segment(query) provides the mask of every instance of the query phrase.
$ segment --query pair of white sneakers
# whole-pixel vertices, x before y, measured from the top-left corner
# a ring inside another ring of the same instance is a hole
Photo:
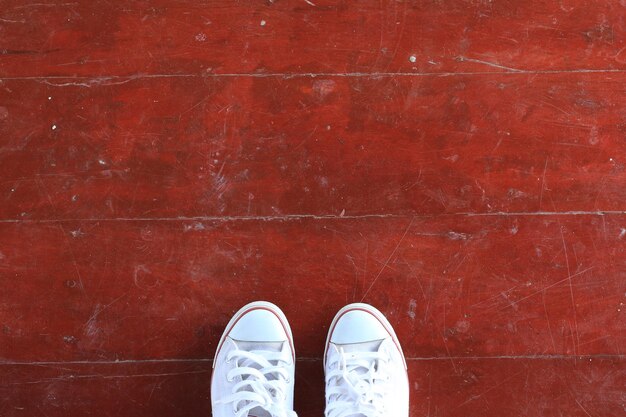
[[[237,312],[228,324],[220,340],[214,360],[211,388],[213,417],[297,417],[293,409],[295,358],[295,352],[291,329],[283,312],[275,304],[259,301],[245,306]],[[366,303],[349,304],[338,312],[331,324],[326,343],[324,359],[326,390],[325,417],[409,417],[409,386],[405,359],[398,339],[391,325],[381,312]]]

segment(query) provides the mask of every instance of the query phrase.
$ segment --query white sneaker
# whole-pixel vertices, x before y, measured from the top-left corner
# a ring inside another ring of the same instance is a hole
[[[270,303],[259,301],[246,305],[235,314],[228,324],[218,345],[214,361],[211,386],[212,412],[213,417],[297,417],[293,409],[295,354],[291,330],[284,314],[278,307]]]
[[[327,339],[324,360],[326,387],[325,417],[409,417],[409,385],[405,359],[396,335],[391,325],[381,312],[369,305],[358,303],[346,306],[337,313],[331,325]]]

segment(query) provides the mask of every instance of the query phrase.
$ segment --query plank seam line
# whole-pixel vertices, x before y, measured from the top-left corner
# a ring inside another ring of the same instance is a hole
[[[431,219],[439,217],[476,217],[539,216],[594,216],[617,215],[625,215],[626,211],[578,211],[548,212],[542,211],[540,212],[497,212],[475,213],[468,212],[454,213],[443,213],[430,215],[410,214],[375,214],[353,215],[320,215],[298,214],[279,216],[220,216],[156,217],[152,218],[148,217],[82,218],[58,219],[0,219],[0,223],[57,223],[80,222],[146,222],[153,221],[157,222],[214,221],[226,222],[235,221],[282,221],[311,219],[316,220],[342,220],[376,218],[394,218],[398,219],[417,218]]]
[[[551,212],[547,211],[527,212],[501,212],[503,211],[496,212],[474,213],[466,212],[468,213],[457,213],[454,215],[460,215],[472,217],[473,216],[547,216],[570,215],[595,215],[599,216],[608,215],[621,215],[626,214],[626,211],[614,210],[597,210],[595,211],[575,211]]]
[[[331,72],[307,73],[245,73],[185,74],[149,74],[127,75],[83,76],[44,75],[36,76],[0,76],[0,80],[31,80],[58,87],[72,86],[89,87],[101,85],[120,84],[139,79],[162,78],[280,78],[288,79],[297,78],[333,77],[350,78],[411,77],[439,77],[462,76],[507,75],[574,74],[578,73],[587,74],[626,73],[626,69],[574,69],[552,70],[520,70],[492,71],[433,72],[355,72],[335,73]],[[81,80],[86,82],[67,82],[58,84],[51,82],[53,80]]]
[[[620,354],[592,354],[590,355],[511,355],[489,356],[453,356],[431,357],[406,357],[407,361],[448,361],[452,359],[457,360],[573,360],[596,359],[615,359],[622,360],[626,359],[626,355]],[[131,360],[71,361],[0,361],[0,366],[35,366],[58,365],[109,365],[165,363],[209,363],[213,361],[213,358],[197,358],[195,359],[153,359]],[[302,362],[313,362],[322,361],[322,357],[299,357],[295,360]]]

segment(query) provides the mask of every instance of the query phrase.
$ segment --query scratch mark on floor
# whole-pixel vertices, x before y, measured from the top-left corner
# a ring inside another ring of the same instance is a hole
[[[548,289],[552,288],[564,282],[569,280],[571,284],[571,279],[583,274],[593,269],[593,266],[572,275],[567,275],[569,276],[552,284],[540,290],[534,292],[527,296],[515,301],[515,304],[519,304],[521,302],[538,294],[543,292]],[[509,304],[501,309],[505,309],[509,307]]]
[[[77,262],[71,243],[65,230],[63,227],[62,223],[57,223],[57,228],[61,231],[63,238],[66,242],[72,261],[75,271],[79,281],[80,288],[82,293],[86,295],[84,284],[78,266]],[[49,203],[52,210],[56,213],[56,207],[53,202],[51,196],[40,177],[36,177],[36,183],[41,192],[45,195]]]
[[[202,99],[198,101],[198,102],[187,109],[181,112],[178,117],[180,118],[183,115],[191,111],[201,105],[207,101],[212,97],[213,97],[213,94],[208,94]]]
[[[64,7],[77,6],[80,4],[78,3],[57,3],[59,4],[51,3],[29,3],[31,4],[27,4],[19,6],[15,6],[14,9],[21,9],[35,7]]]
[[[452,365],[455,374],[458,374],[458,370],[455,363],[454,359],[450,353],[445,335],[446,327],[446,306],[444,303],[443,308],[443,331],[441,334],[442,339],[447,353],[447,355]]]
[[[423,298],[427,303],[425,311],[424,322],[425,322],[428,311],[430,304],[430,298],[427,297],[420,279],[419,274],[415,273],[415,272],[409,263],[407,261],[406,265],[411,273],[415,278],[422,294]],[[416,300],[411,299],[410,304],[409,315],[413,320],[415,317],[415,308],[417,307]],[[432,287],[431,292],[432,294]]]
[[[541,185],[539,203],[539,210],[541,211],[542,202],[544,189],[545,187],[545,178],[547,169],[548,161],[548,157],[546,157],[546,159],[542,176],[542,180]]]
[[[365,292],[361,299],[361,303],[364,300],[379,278],[395,254],[400,245],[406,236],[412,225],[416,217],[412,217],[402,236],[393,250],[383,265],[381,269],[376,276],[373,281]]]
[[[545,301],[545,287],[542,293],[542,302],[546,320],[548,327],[550,337],[553,349],[553,352],[556,352],[556,346],[551,327],[551,325]]]
[[[121,379],[134,378],[151,377],[176,376],[192,374],[201,374],[212,373],[211,368],[206,370],[190,371],[182,372],[143,374],[119,375],[104,375],[100,374],[80,375],[65,375],[53,378],[47,378],[40,380],[21,382],[9,383],[9,385],[26,385],[43,383],[47,383],[55,381],[68,381],[84,379]]]
[[[149,397],[147,401],[148,406],[149,405],[153,396],[155,390],[159,385],[159,389],[162,382],[163,381],[159,382],[158,381],[154,384]]]
[[[364,260],[363,275],[363,281],[364,283],[367,279],[367,269],[369,250],[369,240],[366,240],[366,248]],[[356,294],[359,282],[358,281],[358,276],[354,286],[352,296],[352,301],[353,299],[356,303]]]
[[[593,417],[582,405],[578,400],[579,399],[574,398],[575,401],[578,405],[585,413],[587,416],[592,417]]]
[[[83,327],[85,331],[89,336],[93,336],[96,332],[96,328],[95,323],[100,314],[111,306],[118,301],[127,295],[127,293],[121,295],[108,304],[102,307],[98,303],[96,306],[93,313],[86,322]]]
[[[71,257],[72,263],[78,279],[80,288],[82,293],[86,295],[86,291],[78,265],[71,243],[67,236],[66,232],[62,225],[59,222],[58,227],[61,232],[66,243]]]
[[[26,20],[11,20],[13,19],[0,18],[0,22],[11,23],[26,23]]]
[[[576,306],[575,304],[573,288],[570,269],[569,264],[568,253],[566,243],[564,237],[563,230],[559,223],[559,228],[562,240],[564,250],[564,254],[567,268],[568,278],[570,293],[571,302],[573,310],[574,325],[574,329],[576,333],[576,342],[574,346],[576,355],[578,350],[579,338],[578,327]]]
[[[55,87],[83,87],[90,88],[96,86],[109,86],[120,85],[128,83],[136,79],[141,78],[138,76],[131,76],[125,79],[121,79],[120,81],[111,81],[118,78],[116,77],[99,77],[87,79],[82,82],[71,81],[59,83],[51,82],[44,79],[42,80],[37,80],[39,83]]]
[[[595,197],[594,202],[594,209],[597,208],[597,204],[600,196],[603,190],[607,176],[606,178],[606,174],[605,177],[604,175],[600,181],[600,183],[598,186],[598,190]]]
[[[493,386],[481,393],[477,395],[472,396],[467,400],[456,407],[459,408],[468,403],[476,400],[488,393],[501,386],[507,382],[515,378],[525,372],[527,370],[523,370],[505,379],[499,383]]]
[[[522,70],[505,66],[499,64],[481,60],[477,59],[468,58],[463,56],[458,56],[455,61],[462,62],[469,62],[482,64],[493,67],[501,69],[504,69],[511,72],[516,72],[520,73],[524,71]]]

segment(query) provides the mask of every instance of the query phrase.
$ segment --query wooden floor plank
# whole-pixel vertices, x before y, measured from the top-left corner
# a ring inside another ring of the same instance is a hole
[[[147,218],[202,216],[241,216],[411,214],[509,212],[626,211],[626,150],[622,144],[626,129],[621,115],[626,112],[625,74],[610,75],[588,74],[563,75],[548,74],[399,78],[199,78],[164,78],[135,80],[107,86],[63,85],[63,81],[5,81],[0,90],[0,219],[50,219]]]
[[[131,0],[120,2],[84,0],[0,1],[0,417],[62,416],[171,417],[210,415],[209,387],[213,352],[226,323],[241,305],[260,298],[277,303],[291,319],[298,357],[296,409],[301,417],[323,415],[322,350],[328,326],[337,309],[353,301],[369,302],[383,311],[396,329],[409,361],[411,416],[615,417],[624,415],[625,358],[626,230],[626,0],[493,1],[295,0],[291,1]]]
[[[241,1],[237,2],[156,0],[152,1],[98,2],[87,0],[25,4],[22,0],[4,1],[0,18],[0,76],[88,75],[93,76],[176,73],[210,74],[217,73],[313,73],[395,72],[406,73],[565,70],[626,69],[624,3],[619,1],[562,0],[558,2],[536,0],[478,1],[456,0],[449,1],[407,2],[367,0],[358,2],[328,0],[277,2]]]
[[[623,316],[626,270],[623,239],[626,215],[574,215],[566,216],[443,216],[432,218],[306,219],[286,221],[137,221],[6,223],[0,225],[0,280],[3,290],[0,306],[0,358],[31,361],[204,358],[212,352],[229,317],[246,302],[262,298],[279,304],[291,319],[301,357],[318,357],[323,347],[324,334],[335,312],[348,302],[366,301],[380,308],[396,326],[408,357],[541,355],[548,354],[581,355],[622,353],[626,332]]]
[[[409,361],[409,375],[411,382],[411,415],[460,417],[490,415],[537,417],[561,416],[584,417],[593,416],[614,417],[623,416],[623,387],[626,382],[624,358],[581,358],[565,359],[505,359]],[[211,361],[196,362],[114,363],[91,363],[73,364],[61,363],[0,365],[0,412],[6,417],[37,416],[87,416],[97,408],[99,415],[121,415],[129,417],[188,415],[210,415],[209,392]],[[295,410],[300,417],[322,416],[324,407],[322,361],[297,361]]]

